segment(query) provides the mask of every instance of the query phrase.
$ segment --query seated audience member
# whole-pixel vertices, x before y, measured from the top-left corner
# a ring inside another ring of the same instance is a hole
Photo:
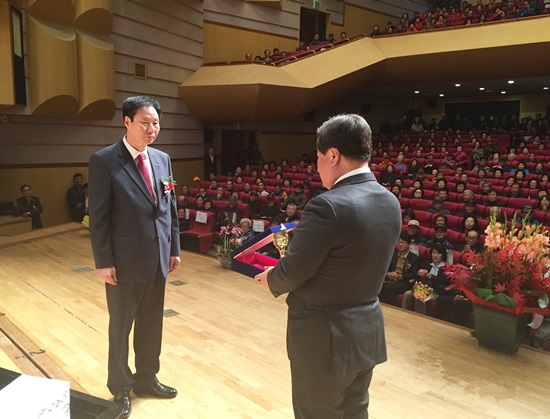
[[[249,207],[249,215],[251,219],[260,218],[261,218],[261,203],[258,198],[258,193],[255,191],[251,191],[249,195],[249,199],[248,203]]]
[[[193,179],[193,187],[198,189],[200,186],[200,181],[201,181],[200,177],[196,176]]]
[[[521,188],[519,184],[520,183],[514,182],[511,187],[508,196],[510,198],[520,198],[521,196],[520,192]]]
[[[237,207],[237,201],[235,197],[231,196],[228,201],[228,206],[221,212],[218,224],[220,227],[225,226],[232,227],[236,225],[240,222],[241,216],[240,212]]]
[[[404,162],[404,156],[401,154],[400,153],[397,157],[397,162],[393,165],[394,167],[394,172],[396,172],[399,176],[399,174],[403,174],[407,172],[407,166]]]
[[[486,199],[482,204],[482,205],[491,207],[496,206],[502,207],[505,206],[503,202],[499,201],[498,196],[498,192],[494,189],[490,189],[487,194],[487,198]]]
[[[322,46],[323,44],[323,43],[320,39],[320,35],[317,33],[315,33],[313,37],[313,40],[309,42],[309,47],[313,48],[315,47]]]
[[[177,205],[178,209],[181,208],[186,208],[187,206],[186,197],[181,195],[179,196],[177,196]]]
[[[413,192],[413,198],[416,199],[423,199],[424,197],[424,193],[422,188],[415,188]]]
[[[335,42],[334,34],[333,33],[329,33],[326,40],[324,41],[327,43],[331,43]]]
[[[214,200],[219,201],[225,201],[227,200],[224,189],[223,187],[219,186],[216,191],[216,196],[215,194]]]
[[[434,217],[433,228],[440,225],[447,226],[448,226],[448,220],[447,216],[442,214],[439,214]]]
[[[249,194],[252,190],[252,186],[251,186],[250,182],[244,182],[243,191],[245,194]]]
[[[550,200],[547,195],[542,195],[538,200],[535,208],[537,211],[541,211],[546,212],[550,211]]]
[[[194,209],[197,210],[204,210],[204,198],[201,196],[197,196],[195,200],[195,205]]]
[[[440,295],[447,292],[446,289],[450,284],[450,279],[446,276],[441,268],[445,266],[447,258],[447,249],[442,246],[431,247],[430,254],[431,262],[418,270],[415,279],[420,282],[431,287],[437,295]],[[426,304],[413,296],[412,290],[409,290],[404,293],[402,301],[402,308],[409,310],[413,310],[418,313],[426,314]],[[415,282],[412,278],[410,282]]]
[[[438,197],[444,202],[448,201],[449,195],[448,196],[448,191],[446,188],[442,188],[437,191],[437,197]]]
[[[265,185],[263,181],[259,181],[257,185],[257,189],[258,195],[262,196],[266,196],[270,193],[265,190]]]
[[[254,233],[252,229],[252,221],[248,218],[242,218],[240,221],[240,226],[242,230],[242,232],[239,238],[239,240],[240,244],[241,244],[254,237]]]
[[[459,181],[455,183],[455,192],[458,193],[464,193],[466,189],[466,185],[464,182],[460,181]]]
[[[404,175],[407,179],[412,179],[416,178],[417,172],[420,168],[419,164],[417,159],[412,159]]]
[[[398,177],[397,173],[396,173],[393,165],[390,164],[385,166],[385,171],[381,174],[380,179],[380,183],[385,186],[391,186],[395,181]]]
[[[297,211],[297,206],[293,203],[292,202],[287,205],[285,212],[279,215],[278,220],[279,224],[284,224],[294,222],[297,226],[298,224],[300,219],[300,215]]]
[[[277,199],[277,197],[282,201],[286,200],[288,197],[288,196],[284,190],[283,191],[281,183],[277,183],[274,185],[274,189],[272,193]]]
[[[455,246],[455,250],[462,252],[466,252],[471,251],[475,253],[483,253],[485,249],[483,245],[479,242],[480,233],[476,230],[471,230],[466,233],[465,238],[465,243],[462,243]]]
[[[497,206],[495,206],[490,208],[489,215],[486,220],[491,220],[492,217],[496,217],[496,220],[499,222],[504,223],[506,220],[505,214],[502,212],[501,207]]]
[[[180,208],[178,209],[178,213],[179,231],[181,232],[189,230],[189,220],[187,216],[187,212],[185,208]]]
[[[435,237],[427,241],[426,244],[427,247],[441,246],[447,249],[452,249],[452,244],[448,241],[447,236],[447,226],[441,224],[434,227],[434,233]]]
[[[280,212],[278,206],[277,206],[275,197],[271,194],[267,196],[267,204],[261,207],[260,213],[260,217],[263,219],[270,219],[274,218],[278,216]]]
[[[305,206],[307,202],[307,198],[303,190],[303,184],[298,184],[295,188],[295,192],[292,192],[288,197],[282,204],[282,209],[285,210],[289,203],[294,203],[297,209],[302,210]]]
[[[30,185],[22,185],[20,189],[21,193],[21,197],[17,199],[16,203],[17,207],[17,211],[20,216],[26,218],[31,218],[31,225],[33,230],[43,228],[43,226],[40,214],[43,212],[43,208],[38,197],[32,196],[31,187]]]
[[[433,206],[426,211],[435,214],[440,214],[447,215],[451,213],[448,210],[443,207],[443,201],[439,196],[435,196],[433,200],[432,205]]]
[[[380,295],[380,300],[385,303],[396,304],[397,295],[402,294],[411,289],[412,285],[411,281],[416,275],[420,266],[420,260],[419,256],[409,251],[410,247],[411,238],[408,233],[403,232],[399,239],[388,269]]]
[[[409,235],[411,240],[411,244],[421,245],[425,245],[426,241],[426,238],[419,232],[420,224],[418,220],[410,220],[407,224],[407,228],[406,230]]]
[[[409,210],[405,210],[402,214],[402,224],[406,226],[410,220],[416,219],[414,210],[408,209]]]
[[[456,146],[455,156],[454,154],[455,164],[458,166],[462,168],[467,169],[469,162],[469,160],[467,154],[463,151],[463,147],[460,144]]]
[[[400,198],[401,196],[401,187],[397,184],[394,183],[391,187],[391,192],[397,197],[395,198]]]
[[[189,189],[187,185],[183,185],[181,188],[181,196],[185,196],[183,197],[189,196]]]
[[[240,194],[239,192],[234,190],[231,194],[232,198],[233,196],[237,201],[237,203],[242,203],[242,200],[240,198]]]
[[[202,186],[200,187],[199,188],[196,197],[203,197],[201,198],[206,199],[207,195],[206,193],[206,189]]]
[[[542,223],[541,222],[532,217],[532,212],[533,208],[529,205],[524,205],[526,206],[523,206],[520,214],[516,219],[516,223],[535,225],[539,225]]]
[[[466,234],[468,231],[473,230],[479,231],[479,227],[477,218],[474,214],[470,214],[464,216],[461,222],[461,233],[462,233]]]
[[[74,185],[67,190],[66,197],[66,202],[69,210],[71,221],[81,222],[84,216],[85,206],[85,196],[83,188],[83,177],[81,173],[77,173],[73,175],[73,179]]]

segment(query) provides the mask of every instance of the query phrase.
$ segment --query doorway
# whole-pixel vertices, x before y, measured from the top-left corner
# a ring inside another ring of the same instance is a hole
[[[329,15],[320,11],[301,7],[300,16],[300,41],[304,41],[307,46],[313,39],[314,33],[319,33],[321,41],[326,39],[326,34],[327,22]]]

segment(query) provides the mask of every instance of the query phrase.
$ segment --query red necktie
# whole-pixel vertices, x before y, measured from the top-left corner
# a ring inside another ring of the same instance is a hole
[[[151,178],[147,164],[145,163],[146,155],[143,153],[139,153],[138,156],[138,168],[141,173],[143,178],[144,178],[145,182],[154,201],[155,201],[155,197],[151,180]]]

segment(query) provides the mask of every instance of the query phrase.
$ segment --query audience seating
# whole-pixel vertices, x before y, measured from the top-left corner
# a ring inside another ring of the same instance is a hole
[[[190,223],[189,230],[180,233],[181,249],[206,254],[208,250],[210,250],[212,246],[213,231],[215,215],[211,212],[201,211],[189,210],[189,219]],[[206,214],[206,222],[201,222],[197,221],[197,213]]]

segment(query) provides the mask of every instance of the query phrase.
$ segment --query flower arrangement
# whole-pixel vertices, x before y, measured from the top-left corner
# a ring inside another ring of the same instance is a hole
[[[168,176],[166,177],[162,177],[161,180],[162,186],[163,184],[164,197],[167,203],[170,203],[171,197],[171,192],[174,191],[175,187],[177,184],[175,180],[174,180],[172,176]]]
[[[222,256],[227,256],[235,249],[240,246],[240,236],[242,233],[242,229],[236,226],[232,227],[222,226],[220,229],[219,242],[213,246],[218,254]]]
[[[412,293],[414,298],[421,301],[425,303],[435,297],[435,294],[433,288],[419,281],[416,281],[412,289]]]
[[[516,216],[511,222],[512,228],[508,229],[507,224],[502,224],[492,217],[490,223],[485,231],[487,235],[485,242],[486,252],[478,255],[470,251],[466,254],[469,267],[462,265],[446,265],[443,269],[455,286],[460,288],[474,304],[482,305],[517,314],[528,313],[548,314],[550,279],[548,275],[550,261],[549,256],[550,250],[548,232],[542,225],[535,226],[524,222],[520,229],[516,228]]]

